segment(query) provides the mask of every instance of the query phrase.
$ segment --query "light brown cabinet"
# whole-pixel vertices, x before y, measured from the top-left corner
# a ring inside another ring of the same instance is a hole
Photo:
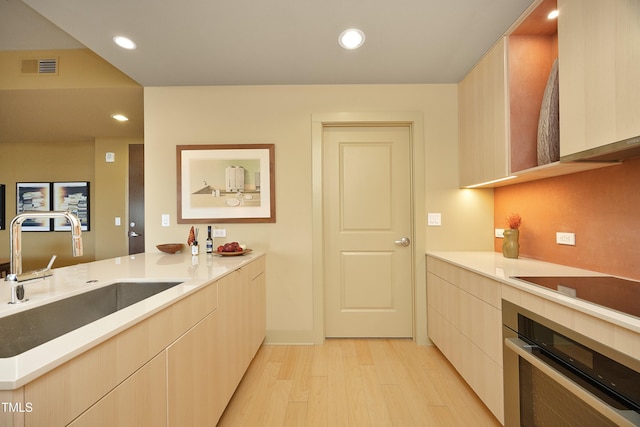
[[[557,23],[546,18],[547,13],[556,8],[556,0],[537,0],[480,61],[458,86],[459,114],[459,183],[461,187],[479,186],[494,187],[577,172],[607,166],[611,164],[594,162],[568,163],[546,159],[540,163],[538,157],[539,122],[545,91],[555,59],[559,60],[559,135],[560,155],[579,150],[571,145],[578,141],[584,142],[584,122],[575,125],[585,105],[585,96],[595,108],[603,108],[599,89],[591,90],[591,80],[586,85],[584,75],[574,77],[574,74],[590,74],[583,70],[585,53],[591,45],[583,39],[583,30],[572,31],[579,25],[565,25],[559,36]],[[609,121],[622,106],[631,108],[631,112],[616,120],[616,127],[620,121],[625,122],[629,136],[640,135],[640,97],[627,96],[615,107],[607,103]],[[614,70],[617,79],[611,78],[606,81],[624,82],[625,89],[637,94],[640,87],[637,78],[631,82],[625,76],[640,72],[640,66],[637,62],[622,67],[626,71]],[[556,103],[549,103],[549,110],[555,112],[550,121],[557,124],[558,118]],[[574,43],[584,44],[575,54]],[[552,140],[557,141],[557,131],[547,131],[555,136]],[[561,0],[563,1],[581,3],[580,0]],[[616,3],[630,3],[625,0],[616,0]],[[564,84],[571,85],[566,91]],[[560,19],[565,19],[563,10]],[[618,95],[623,90],[618,86]]]
[[[167,349],[168,407],[168,426],[201,425],[215,425],[232,396],[265,337],[266,329],[266,285],[265,262],[264,256],[217,281],[218,297],[218,309],[209,315],[180,338]]]
[[[432,257],[427,257],[428,337],[442,352],[499,421],[504,422],[501,299],[501,284],[482,276]]]
[[[559,15],[559,54],[562,59],[560,71],[561,156],[568,155],[640,135],[640,51],[639,47],[640,33],[640,3],[636,0],[558,0]]]
[[[166,421],[166,394],[167,390],[166,377],[166,361],[164,352],[163,351],[124,381],[70,424],[69,427],[109,427],[130,425],[138,427],[154,427],[164,425]]]
[[[508,142],[507,130],[506,67],[506,39],[502,38],[482,59],[459,85],[458,90],[459,114],[459,176],[460,186],[466,186],[506,177],[509,172],[506,146]]]
[[[201,289],[18,389],[11,392],[12,396],[32,405],[34,411],[7,418],[13,425],[35,426],[133,425],[150,426],[215,425],[264,339],[266,332],[266,289],[265,257],[261,256],[218,280],[205,285]]]
[[[210,314],[167,349],[168,407],[168,426],[212,426],[216,424],[226,405],[225,397],[223,393],[222,380],[224,371],[222,362],[223,356],[223,350],[220,344],[221,338],[219,334],[219,313],[216,311]]]

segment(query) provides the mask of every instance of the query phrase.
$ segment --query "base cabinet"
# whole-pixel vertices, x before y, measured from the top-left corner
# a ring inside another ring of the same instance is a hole
[[[431,257],[427,257],[428,336],[441,351],[499,421],[504,423],[502,348],[501,284],[456,266]]]
[[[177,427],[184,426],[214,426],[220,417],[226,405],[225,397],[221,385],[221,379],[223,375],[222,352],[220,347],[219,324],[219,312],[213,312],[167,349],[168,407],[168,425]]]
[[[162,352],[123,382],[69,425],[71,427],[107,427],[133,425],[140,427],[153,427],[165,424],[166,416],[166,393],[167,389],[166,378],[166,363],[164,351]]]
[[[81,426],[212,426],[216,424],[266,335],[266,288],[265,257],[261,256],[247,264],[126,330],[16,390],[0,393],[0,397],[9,398],[22,408],[28,402],[33,411],[1,416],[1,425],[34,427]]]

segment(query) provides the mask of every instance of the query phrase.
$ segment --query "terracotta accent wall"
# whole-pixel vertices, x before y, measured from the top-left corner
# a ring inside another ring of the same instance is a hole
[[[640,280],[640,188],[640,158],[628,160],[621,165],[515,185],[496,188],[494,192],[494,223],[496,228],[506,228],[505,219],[511,212],[520,213],[523,219],[520,235],[520,256],[526,257]],[[555,241],[557,231],[576,233],[576,246],[557,245]],[[501,252],[502,239],[495,238],[495,250]]]

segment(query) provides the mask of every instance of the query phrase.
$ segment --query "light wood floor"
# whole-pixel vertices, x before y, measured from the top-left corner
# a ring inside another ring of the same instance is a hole
[[[412,340],[380,339],[331,339],[318,346],[264,346],[260,349],[218,424],[219,427],[238,426],[264,427],[363,426],[496,426],[500,425],[439,351],[434,347],[417,346]]]

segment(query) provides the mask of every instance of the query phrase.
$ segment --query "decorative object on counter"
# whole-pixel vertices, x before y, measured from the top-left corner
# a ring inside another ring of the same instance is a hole
[[[199,229],[195,227],[195,232],[193,225],[190,230],[188,241],[189,244],[191,248],[191,252],[193,256],[199,255],[198,236]]]
[[[227,144],[223,145],[180,145],[176,146],[177,168],[177,220],[178,224],[191,223],[270,223],[275,221],[275,144]]]
[[[502,247],[503,252],[503,256],[507,258],[519,258],[519,228],[521,224],[522,220],[520,214],[511,213],[506,219],[507,224],[509,228],[504,231],[504,239]]]
[[[207,234],[208,234],[206,242],[206,253],[209,254],[213,253],[213,244],[212,231],[212,227],[209,225],[207,228]]]
[[[540,113],[538,126],[537,145],[537,154],[538,166],[558,161],[560,157],[559,146],[559,91],[558,68],[558,59],[556,59],[552,66],[543,96]]]
[[[216,251],[213,253],[223,256],[235,256],[244,254],[252,251],[251,249],[247,249],[242,245],[237,242],[232,242],[222,245],[218,246]]]
[[[174,254],[182,250],[182,249],[184,245],[180,243],[170,243],[166,244],[162,244],[156,245],[157,249],[161,251],[162,252],[170,254]]]

